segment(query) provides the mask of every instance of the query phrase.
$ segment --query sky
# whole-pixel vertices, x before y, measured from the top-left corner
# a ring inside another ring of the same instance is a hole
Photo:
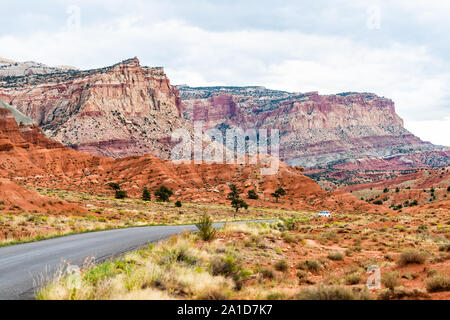
[[[180,0],[126,0],[92,0],[70,1],[63,0],[11,1],[0,0],[1,15],[0,26],[0,57],[21,61],[36,61],[51,65],[70,65],[83,69],[106,66],[137,55],[143,65],[163,66],[172,84],[186,84],[191,86],[230,85],[238,86],[255,85],[294,92],[319,91],[322,95],[349,91],[370,92],[392,99],[395,103],[397,112],[404,120],[406,128],[424,140],[450,147],[450,1],[422,0],[389,1],[323,0],[310,1]]]

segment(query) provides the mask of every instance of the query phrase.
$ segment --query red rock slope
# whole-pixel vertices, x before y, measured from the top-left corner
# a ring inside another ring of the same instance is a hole
[[[277,174],[270,176],[261,176],[259,167],[255,165],[187,164],[177,164],[148,155],[144,156],[135,156],[116,160],[95,156],[69,149],[59,148],[49,149],[33,144],[22,132],[8,110],[1,112],[0,121],[1,150],[0,155],[0,176],[31,187],[41,186],[93,193],[112,193],[107,184],[112,181],[121,183],[122,187],[130,196],[139,197],[144,186],[154,189],[163,184],[173,189],[177,199],[209,203],[228,203],[226,197],[230,183],[236,183],[244,192],[255,188],[260,196],[261,200],[249,201],[251,205],[311,210],[326,209],[343,212],[360,212],[365,213],[390,212],[389,208],[381,210],[379,206],[370,205],[345,192],[326,192],[310,179],[302,175],[301,171],[282,163]],[[269,195],[279,186],[284,187],[288,193],[278,204]]]

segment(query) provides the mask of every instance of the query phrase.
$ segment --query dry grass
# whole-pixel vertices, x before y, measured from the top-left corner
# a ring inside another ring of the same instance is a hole
[[[446,250],[440,247],[448,242],[445,228],[450,216],[444,212],[440,215],[426,212],[415,215],[399,215],[391,216],[335,214],[330,220],[316,219],[314,215],[284,213],[289,216],[283,221],[272,224],[228,224],[219,229],[211,241],[204,241],[194,234],[178,237],[162,242],[154,247],[127,255],[121,262],[111,261],[109,266],[97,267],[83,271],[83,288],[72,298],[111,299],[154,299],[321,299],[366,299],[371,297],[365,290],[366,268],[373,265],[379,266],[385,288],[373,294],[381,299],[410,299],[447,297],[445,278],[436,276],[446,272],[449,260]],[[52,283],[51,290],[41,298],[71,298],[73,292],[66,293],[67,287],[61,279]],[[207,212],[216,222],[215,208],[211,207]],[[426,225],[428,229],[417,232],[419,225]],[[425,281],[428,270],[436,270]],[[397,225],[405,226],[400,233]],[[340,251],[342,260],[337,256]],[[189,205],[183,204],[183,210]],[[350,255],[343,255],[347,250]]]
[[[437,274],[426,280],[426,287],[429,292],[435,292],[450,291],[450,276],[443,274]]]
[[[192,246],[193,235],[183,235],[185,236],[174,237],[156,247],[151,246],[147,249],[126,255],[123,259],[104,263],[96,267],[82,270],[81,277],[81,286],[77,289],[71,289],[68,276],[62,273],[49,285],[42,289],[37,296],[40,299],[49,299],[53,300],[68,299],[172,299],[180,298],[203,299],[228,298],[228,292],[234,291],[234,281],[221,275],[213,275],[207,271],[207,264],[215,257],[206,251],[200,251]]]
[[[415,249],[405,249],[400,255],[398,262],[400,266],[404,266],[410,264],[424,264],[427,259],[427,258],[426,254]]]
[[[333,286],[319,285],[319,286],[307,288],[303,289],[298,295],[298,299],[303,300],[367,300],[371,299],[370,294],[365,290],[354,290],[341,286]]]

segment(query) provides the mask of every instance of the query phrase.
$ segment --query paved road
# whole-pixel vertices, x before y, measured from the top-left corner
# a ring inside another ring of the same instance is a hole
[[[62,265],[64,261],[77,265],[82,265],[86,258],[93,256],[97,263],[135,249],[146,244],[160,240],[185,231],[193,231],[198,229],[192,225],[184,226],[160,226],[140,227],[103,231],[73,235],[35,242],[4,247],[0,248],[0,299],[33,299],[36,287],[44,280],[50,279]],[[218,227],[224,224],[214,224]]]

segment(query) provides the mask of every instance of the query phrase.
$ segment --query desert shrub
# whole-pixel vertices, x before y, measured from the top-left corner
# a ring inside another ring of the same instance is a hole
[[[155,190],[154,194],[158,201],[167,202],[173,194],[173,191],[165,186],[161,186],[156,190]]]
[[[305,280],[305,279],[307,276],[307,271],[303,270],[297,270],[297,276],[301,281]]]
[[[284,272],[288,270],[289,266],[288,262],[284,259],[277,261],[274,266],[274,267],[276,270]]]
[[[445,274],[439,273],[426,280],[426,287],[428,291],[429,292],[433,292],[450,291],[450,277]]]
[[[442,244],[439,247],[439,251],[448,252],[450,251],[450,242]]]
[[[288,232],[283,232],[282,235],[283,240],[288,243],[293,243],[297,242],[295,237],[291,234]]]
[[[215,275],[232,276],[241,269],[239,265],[236,261],[235,257],[231,255],[227,255],[226,257],[215,257],[212,261],[210,265],[212,274]]]
[[[328,240],[333,241],[335,242],[339,240],[339,236],[337,235],[335,231],[327,231],[319,234],[319,240]]]
[[[358,284],[362,281],[362,277],[363,278],[361,274],[354,272],[356,273],[353,273],[349,274],[344,277],[345,283],[345,284],[350,285],[354,285]]]
[[[376,200],[372,202],[374,203],[372,204],[378,205],[382,205],[383,204],[382,200]]]
[[[305,270],[313,272],[317,272],[321,270],[322,266],[320,262],[316,260],[308,260],[298,263],[297,268],[298,269]]]
[[[298,298],[302,300],[366,300],[370,299],[369,293],[365,290],[359,292],[355,290],[341,286],[332,286],[321,285],[311,288],[305,288],[299,293]]]
[[[151,199],[151,195],[147,187],[144,187],[142,194],[142,200],[145,201],[150,201]]]
[[[285,189],[281,187],[279,187],[279,188],[274,191],[276,192],[271,193],[271,196],[275,198],[276,200],[277,203],[278,201],[278,199],[282,196],[286,195],[287,193]]]
[[[204,241],[210,241],[215,238],[216,230],[213,226],[213,224],[211,218],[205,212],[202,217],[201,219],[196,225],[199,231],[198,232],[199,237]]]
[[[123,199],[127,198],[127,194],[126,191],[120,190],[116,190],[115,193],[115,198],[118,199]]]
[[[283,293],[275,291],[276,292],[272,292],[267,295],[266,299],[269,300],[282,300],[286,298],[286,295]]]
[[[382,274],[381,281],[384,286],[389,289],[394,289],[398,284],[400,276],[399,275],[397,272],[386,272]]]
[[[378,299],[381,300],[387,300],[391,298],[393,294],[392,290],[385,288],[386,289],[381,289],[378,293]]]
[[[261,268],[259,271],[260,274],[265,278],[269,279],[273,279],[275,276],[275,274],[273,270],[269,268]]]
[[[331,252],[333,253],[329,253],[328,256],[329,259],[335,261],[339,261],[343,260],[343,254],[340,252]]]
[[[256,190],[252,189],[253,190],[249,190],[248,193],[248,199],[258,199],[259,197],[257,193],[256,194]]]
[[[423,264],[426,260],[427,258],[425,254],[415,249],[406,249],[401,253],[398,261],[399,265],[404,266],[404,265],[413,264]]]
[[[110,188],[116,191],[121,189],[119,183],[114,182],[110,182],[108,185]]]
[[[176,206],[174,207],[182,207],[182,204],[180,200],[176,201],[174,205]]]
[[[297,229],[297,223],[298,223],[297,219],[293,218],[281,218],[282,222],[283,222],[281,226],[280,224],[280,228],[283,229],[283,228],[288,230],[292,231]]]

